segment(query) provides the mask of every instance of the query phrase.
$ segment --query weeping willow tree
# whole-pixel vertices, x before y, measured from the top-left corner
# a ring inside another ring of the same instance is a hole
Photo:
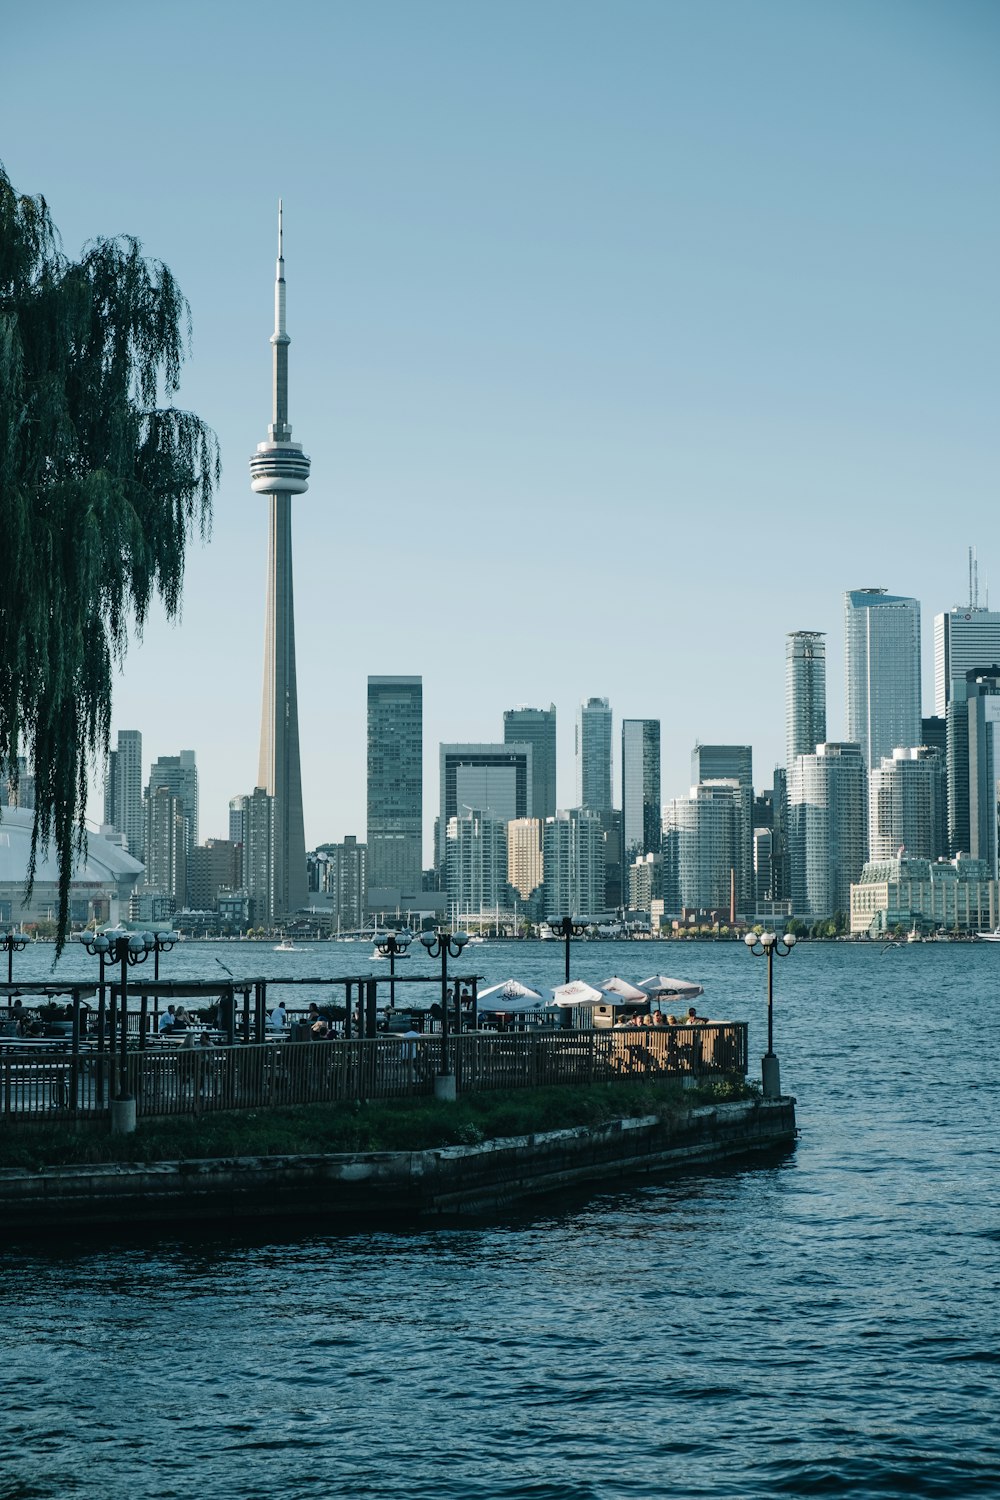
[[[196,529],[206,536],[220,467],[216,438],[199,418],[172,405],[190,332],[190,310],[168,268],[144,258],[139,242],[127,237],[93,241],[76,262],[65,257],[44,198],[18,195],[0,166],[0,775],[17,785],[19,751],[31,760],[35,779],[35,805],[26,896],[34,881],[38,851],[51,839],[57,853],[59,873],[58,944],[68,931],[70,879],[75,861],[84,854],[88,770],[107,753],[110,736],[113,674],[125,654],[130,628],[140,634],[154,596],[175,616],[180,605],[186,545]]]

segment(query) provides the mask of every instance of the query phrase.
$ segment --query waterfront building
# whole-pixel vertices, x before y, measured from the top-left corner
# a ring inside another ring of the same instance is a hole
[[[612,790],[612,713],[608,698],[593,697],[581,703],[578,713],[575,741],[578,804],[581,808],[599,813],[608,811],[613,807]]]
[[[928,747],[896,748],[870,775],[870,859],[880,861],[894,857],[902,847],[911,857],[936,860],[947,851],[945,764],[938,751]]]
[[[478,918],[509,906],[507,825],[504,820],[487,810],[463,807],[459,813],[448,820],[446,850],[446,885],[449,907],[454,915],[453,920],[460,926],[469,918]]]
[[[730,912],[735,890],[743,837],[744,789],[739,780],[734,777],[713,779],[693,785],[688,799],[671,799],[665,806],[663,845],[663,897],[666,912],[676,915],[683,911]]]
[[[554,920],[567,916],[580,920],[598,915],[603,909],[605,890],[605,838],[600,815],[589,809],[558,810],[555,816],[546,820],[543,836],[544,884],[544,910],[546,918]]]
[[[362,927],[367,909],[367,873],[368,851],[366,843],[358,842],[356,835],[346,835],[342,842],[322,844],[314,853],[314,866],[316,874],[315,888],[329,902],[332,930],[342,929],[348,932]]]
[[[969,671],[1000,661],[1000,613],[970,603],[966,608],[958,607],[934,617],[934,714],[943,718],[952,699],[952,683],[965,680]]]
[[[213,912],[217,908],[220,891],[232,892],[240,888],[242,876],[242,847],[229,840],[210,839],[190,850],[187,863],[186,904],[194,912]]]
[[[628,868],[628,907],[630,912],[651,913],[654,900],[662,901],[663,881],[663,861],[660,852],[638,855]]]
[[[846,742],[859,744],[867,771],[874,769],[898,747],[915,747],[921,740],[920,604],[916,599],[889,594],[884,588],[865,588],[845,593],[845,648]]]
[[[661,732],[660,720],[626,719],[622,721],[622,838],[624,859],[631,864],[637,857],[659,852],[662,829],[661,784],[660,770]]]
[[[444,870],[446,863],[447,822],[464,810],[473,808],[490,813],[504,823],[529,816],[533,766],[532,746],[526,742],[505,744],[489,743],[468,744],[442,743],[440,747],[440,805],[437,858],[439,867]]]
[[[367,836],[368,858],[367,881],[370,890],[395,890],[406,896],[420,893],[422,872],[423,762],[422,680],[419,676],[369,676],[367,687]]]
[[[529,744],[532,750],[531,801],[528,816],[544,821],[548,817],[555,815],[557,804],[556,777],[556,709],[554,703],[547,709],[520,707],[504,711],[504,744]]]
[[[284,917],[285,913],[277,910],[275,888],[276,866],[274,851],[275,825],[275,805],[273,796],[259,786],[246,800],[242,862],[242,888],[248,899],[247,908],[250,922],[258,926],[269,927],[276,918]]]
[[[850,885],[859,878],[867,854],[868,778],[860,746],[852,743],[826,743],[817,746],[813,754],[797,756],[788,774],[788,825],[792,909],[797,917],[812,921],[828,919],[841,912],[845,917],[850,908]]]
[[[31,854],[34,811],[25,807],[4,808],[0,841],[0,923],[6,929],[57,919],[59,908],[59,859],[53,841],[40,839],[36,847],[34,879],[30,896],[25,900],[26,880]],[[116,926],[127,916],[130,898],[143,874],[143,865],[126,851],[119,840],[88,831],[86,852],[74,856],[70,877],[69,910],[71,923],[82,926],[94,922]]]
[[[184,906],[187,899],[187,866],[190,822],[182,798],[168,785],[150,783],[145,801],[146,818],[144,887],[169,898],[174,907]]]
[[[753,788],[752,747],[748,745],[704,745],[697,742],[692,753],[691,778],[693,786],[721,781],[735,780],[740,787],[738,836],[734,857],[736,912],[748,915],[752,912],[754,903],[753,866]],[[729,907],[728,895],[724,906]]]
[[[850,894],[850,928],[852,934],[878,937],[895,930],[939,931],[946,934],[963,934],[995,930],[1000,922],[1000,884],[984,862],[963,854],[951,860],[934,862],[905,855],[865,863],[859,882],[852,884]]]
[[[825,632],[803,630],[789,633],[786,639],[786,766],[790,766],[798,754],[813,753],[817,744],[826,742],[826,695]]]
[[[288,348],[290,341],[286,327],[286,289],[283,252],[282,208],[279,202],[277,260],[275,282],[275,324],[272,336],[272,417],[266,441],[258,444],[250,463],[252,490],[268,497],[269,516],[263,688],[258,786],[273,800],[272,856],[276,867],[269,883],[271,915],[291,915],[306,904],[307,886],[298,717],[292,557],[291,496],[307,491],[311,463],[301,445],[292,441],[288,402]]]
[[[542,843],[544,820],[537,818],[511,819],[507,825],[508,857],[507,883],[522,901],[527,902],[537,895],[543,883],[544,864]]]

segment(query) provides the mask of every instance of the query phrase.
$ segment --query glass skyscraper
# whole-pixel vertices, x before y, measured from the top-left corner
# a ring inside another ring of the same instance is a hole
[[[790,767],[796,755],[813,753],[817,745],[826,741],[826,677],[824,632],[797,631],[788,634],[786,641],[786,767]]]
[[[643,719],[627,719],[622,721],[622,802],[624,851],[626,864],[630,864],[638,857],[660,852],[662,819],[661,800],[661,728],[659,720]]]
[[[581,808],[602,813],[611,811],[612,805],[612,714],[608,698],[592,697],[580,705],[576,729],[577,801]]]
[[[975,669],[986,670],[995,665],[1000,665],[1000,613],[971,605],[937,615],[934,620],[934,661],[935,715],[944,716],[953,695],[953,683],[957,680],[964,680],[968,672]]]
[[[420,892],[422,864],[422,678],[418,676],[368,676],[367,805],[368,889],[392,889],[407,893]]]
[[[845,676],[847,741],[860,745],[866,770],[873,770],[897,748],[918,746],[921,742],[920,604],[916,599],[891,595],[883,588],[866,588],[845,593]]]
[[[556,708],[552,703],[547,710],[528,707],[519,707],[505,711],[503,716],[505,744],[530,744],[532,751],[531,805],[527,816],[542,820],[555,814],[557,806],[556,775]]]

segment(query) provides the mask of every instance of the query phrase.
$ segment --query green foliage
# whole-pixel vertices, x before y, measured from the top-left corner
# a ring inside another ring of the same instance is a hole
[[[88,767],[106,752],[110,733],[113,671],[124,655],[130,624],[140,633],[154,595],[174,617],[180,605],[186,542],[196,526],[205,536],[220,465],[216,439],[199,418],[172,405],[190,327],[189,308],[167,267],[144,259],[139,242],[129,237],[93,241],[77,262],[64,256],[44,198],[17,195],[0,166],[0,574],[0,658],[4,666],[4,690],[0,698],[0,774],[17,783],[17,752],[27,753],[35,776],[35,810],[28,886],[33,880],[39,842],[54,839],[60,868],[59,946],[67,932],[69,882],[75,854],[83,851]]]
[[[528,1135],[580,1125],[600,1126],[616,1119],[652,1115],[668,1120],[697,1105],[759,1097],[760,1087],[738,1078],[720,1078],[687,1091],[676,1081],[599,1085],[582,1088],[559,1087],[467,1094],[451,1104],[424,1098],[365,1104],[316,1105],[168,1120],[141,1121],[134,1137],[110,1137],[106,1123],[68,1131],[65,1125],[26,1126],[4,1131],[3,1166],[32,1169],[54,1165],[342,1152],[410,1151],[455,1145],[473,1145],[489,1139]]]

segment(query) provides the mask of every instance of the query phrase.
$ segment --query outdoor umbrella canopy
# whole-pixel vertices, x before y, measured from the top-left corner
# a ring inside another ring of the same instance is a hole
[[[639,982],[639,988],[648,995],[662,994],[681,999],[692,999],[704,993],[703,986],[695,983],[660,975],[654,975],[647,979]]]
[[[616,997],[620,1000],[635,1001],[644,1001],[649,998],[648,992],[615,975],[599,983],[599,987],[602,992]]]
[[[479,1010],[491,1012],[503,1011],[510,1012],[535,1010],[542,1006],[543,1000],[540,994],[514,979],[510,979],[478,993],[477,1006]]]
[[[577,980],[551,989],[552,1000],[555,1005],[563,1007],[584,1004],[592,1005],[601,1003],[604,997],[601,991],[592,987],[583,981]]]

